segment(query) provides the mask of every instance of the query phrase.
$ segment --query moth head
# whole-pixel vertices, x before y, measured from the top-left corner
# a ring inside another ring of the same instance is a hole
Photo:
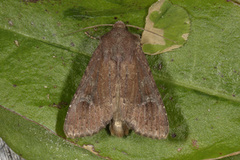
[[[126,25],[121,21],[117,21],[113,26],[113,28],[126,28]]]

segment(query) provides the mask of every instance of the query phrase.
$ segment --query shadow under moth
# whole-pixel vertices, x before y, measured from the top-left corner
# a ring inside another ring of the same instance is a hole
[[[133,34],[127,31],[126,25],[122,22],[118,21],[113,26],[112,30],[101,37],[101,41],[94,53],[81,80],[80,84],[72,100],[67,113],[64,126],[64,131],[67,137],[73,138],[78,137],[90,136],[96,133],[110,123],[109,128],[111,135],[122,137],[129,134],[129,128],[141,135],[153,138],[161,139],[167,137],[169,128],[167,116],[164,105],[155,82],[152,75],[146,58],[141,48],[139,36]]]

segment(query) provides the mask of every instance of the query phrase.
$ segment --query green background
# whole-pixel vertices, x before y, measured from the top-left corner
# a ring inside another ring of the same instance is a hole
[[[0,1],[0,121],[0,137],[17,153],[26,159],[86,159],[101,158],[92,153],[65,140],[63,130],[63,125],[68,106],[90,59],[99,42],[88,37],[82,32],[68,36],[63,35],[82,28],[98,24],[113,23],[120,20],[143,28],[148,9],[155,1],[151,0],[144,0],[140,1],[126,0],[122,1],[118,0],[54,1],[34,1],[30,2],[17,0]],[[79,145],[92,144],[100,156],[115,159],[203,159],[223,156],[240,150],[240,66],[239,62],[240,58],[240,9],[238,5],[224,0],[204,0],[198,1],[186,0],[182,1],[173,0],[170,2],[185,9],[189,15],[191,23],[190,34],[184,46],[175,50],[155,56],[147,56],[152,71],[167,110],[170,127],[169,137],[165,140],[155,140],[137,135],[133,132],[125,138],[119,138],[110,136],[107,129],[103,129],[96,135],[73,140]],[[112,27],[100,27],[97,31],[89,30],[92,35],[98,37],[109,31]],[[133,33],[141,34],[141,30],[129,29]],[[4,108],[5,107],[21,115],[20,116]],[[162,70],[158,69],[158,64],[162,64]]]
[[[149,18],[149,21],[153,23],[152,29],[158,29],[163,30],[164,35],[165,39],[163,44],[157,43],[159,44],[152,44],[146,41],[146,44],[143,44],[142,47],[143,51],[148,54],[153,54],[153,55],[162,53],[166,48],[169,51],[173,49],[168,49],[174,46],[179,46],[173,48],[177,48],[182,47],[183,44],[186,43],[186,39],[183,38],[183,35],[189,34],[190,28],[190,21],[189,16],[186,10],[180,6],[172,4],[170,1],[166,0],[162,1],[160,1],[151,6],[150,8],[155,8],[155,6],[160,7],[162,7],[158,10],[152,11],[152,10],[153,9],[148,9],[150,10],[148,14]],[[146,18],[146,23],[152,24],[148,22],[148,18]],[[143,39],[145,38],[143,36],[142,38],[142,43],[144,43]],[[156,37],[152,35],[151,39]],[[146,24],[145,29],[147,25],[148,24]],[[150,33],[147,34],[151,35]]]

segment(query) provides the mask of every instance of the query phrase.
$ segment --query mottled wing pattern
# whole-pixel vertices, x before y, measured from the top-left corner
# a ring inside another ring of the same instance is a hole
[[[136,45],[135,49],[131,58],[131,61],[126,69],[123,65],[121,69],[122,73],[121,74],[123,78],[121,91],[121,95],[123,98],[122,108],[123,116],[127,125],[137,133],[141,135],[153,138],[161,139],[162,138],[166,138],[168,134],[168,127],[169,129],[167,115],[160,95],[157,87],[150,70],[148,63],[144,54],[141,49],[140,45]]]
[[[81,80],[80,84],[69,107],[64,126],[64,131],[67,137],[75,138],[76,137],[90,136],[91,135],[98,132],[100,129],[105,127],[109,123],[112,118],[113,114],[113,109],[111,101],[110,90],[111,90],[107,81],[106,82],[106,78],[109,74],[109,62],[103,60],[103,51],[101,43],[94,53]]]

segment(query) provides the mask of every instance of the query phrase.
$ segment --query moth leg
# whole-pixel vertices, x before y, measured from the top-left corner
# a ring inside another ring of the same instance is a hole
[[[91,35],[87,30],[85,33],[84,31],[85,35],[86,35],[92,39],[99,40],[100,40],[100,37],[95,37]]]

